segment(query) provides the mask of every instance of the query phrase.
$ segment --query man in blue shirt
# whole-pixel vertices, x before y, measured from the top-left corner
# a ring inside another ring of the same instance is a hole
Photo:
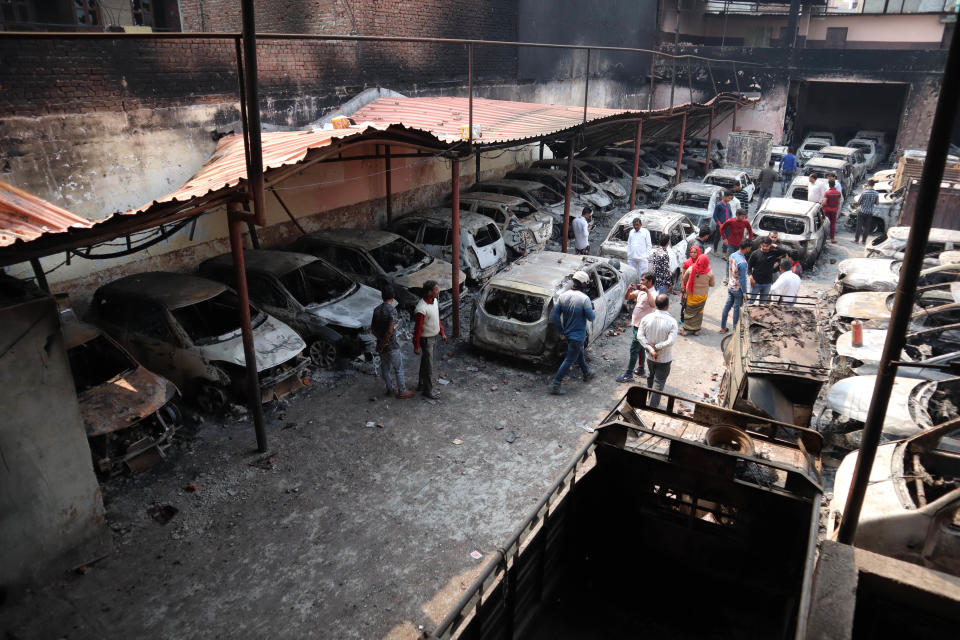
[[[716,236],[714,240],[714,253],[718,252],[721,240],[720,227],[728,220],[732,217],[732,209],[730,203],[734,197],[732,191],[726,191],[722,197],[716,204],[714,208],[712,217],[716,227]]]
[[[791,184],[797,172],[797,159],[791,147],[782,157],[779,165],[779,169],[781,173],[781,184],[782,190],[781,195],[785,195]]]
[[[747,291],[747,279],[748,263],[746,257],[750,252],[752,245],[751,240],[745,238],[741,241],[739,250],[733,253],[728,260],[728,297],[722,312],[720,333],[727,333],[727,319],[730,309],[733,308],[733,324],[735,328],[739,320],[741,306]]]
[[[584,353],[584,346],[587,336],[587,322],[596,319],[592,303],[584,291],[589,285],[590,275],[583,271],[576,271],[572,277],[573,287],[560,295],[551,316],[552,321],[560,333],[568,341],[567,354],[550,385],[550,392],[555,395],[562,395],[566,393],[561,387],[562,380],[575,363],[582,369],[584,383],[594,377],[588,368]]]

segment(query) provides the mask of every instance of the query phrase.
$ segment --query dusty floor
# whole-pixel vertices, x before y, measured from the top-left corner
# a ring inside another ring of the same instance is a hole
[[[610,409],[623,388],[613,380],[626,367],[629,331],[595,343],[590,354],[598,378],[588,386],[573,378],[564,397],[548,396],[545,386],[552,372],[476,353],[463,341],[442,346],[439,369],[446,380],[440,401],[385,399],[380,381],[350,368],[318,376],[311,388],[268,412],[269,455],[255,453],[252,422],[247,418],[210,419],[191,426],[169,462],[132,479],[119,479],[104,487],[110,540],[102,552],[108,555],[81,574],[65,571],[59,579],[2,608],[7,639],[147,637],[192,638],[240,637],[411,638],[436,626],[496,548],[505,542],[589,434],[580,425],[593,425]],[[700,399],[717,391],[710,375],[723,369],[717,330],[725,293],[718,284],[708,300],[704,329],[698,337],[680,338],[667,390]],[[814,294],[833,285],[836,261],[857,253],[847,232],[840,232],[841,242],[825,251],[816,270],[804,279],[803,293]],[[179,512],[164,526],[147,514],[157,504],[174,506]],[[406,364],[411,383],[415,383],[416,359],[408,350]],[[606,231],[598,228],[593,246],[598,247]],[[722,275],[722,260],[713,258],[714,271]],[[626,326],[626,314],[616,324]]]

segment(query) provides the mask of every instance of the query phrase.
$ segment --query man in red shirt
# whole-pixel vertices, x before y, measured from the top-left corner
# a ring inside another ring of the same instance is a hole
[[[742,209],[737,212],[736,217],[728,220],[720,226],[720,234],[727,246],[725,253],[728,256],[738,249],[742,240],[743,240],[745,231],[749,232],[749,239],[752,240],[754,236],[751,225],[747,220],[747,213],[746,209]]]
[[[836,222],[839,210],[842,200],[841,192],[836,187],[836,183],[834,179],[828,180],[828,188],[824,195],[822,202],[823,211],[830,221],[830,242],[835,243]]]

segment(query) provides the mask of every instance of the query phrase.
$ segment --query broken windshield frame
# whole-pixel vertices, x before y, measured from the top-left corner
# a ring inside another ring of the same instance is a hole
[[[306,306],[313,304],[324,304],[336,301],[354,292],[359,286],[344,275],[317,259],[301,268],[294,269],[279,278],[282,284],[301,305]]]
[[[674,190],[670,195],[668,199],[664,204],[672,204],[679,206],[688,207],[698,209],[705,209],[709,207],[711,195],[684,191]]]
[[[483,309],[490,316],[527,324],[537,323],[542,317],[547,304],[547,297],[520,293],[490,286],[484,300]]]
[[[757,226],[759,230],[770,232],[775,232],[799,236],[806,235],[807,231],[807,227],[806,220],[796,217],[772,215],[765,215],[758,221]]]
[[[67,353],[77,394],[79,395],[88,390],[106,383],[136,368],[137,364],[124,352],[102,334],[98,334],[93,339],[70,348]]]
[[[240,331],[238,308],[240,300],[232,290],[225,290],[214,297],[183,307],[172,310],[171,313],[196,346],[225,341]],[[254,328],[258,326],[266,319],[266,314],[250,304],[251,324]]]
[[[405,239],[398,237],[390,242],[375,248],[370,249],[370,254],[378,265],[389,275],[396,275],[404,271],[428,265],[433,259],[423,251]]]

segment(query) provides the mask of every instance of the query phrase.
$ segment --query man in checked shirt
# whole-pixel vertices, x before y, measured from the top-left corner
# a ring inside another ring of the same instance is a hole
[[[865,245],[867,241],[868,235],[873,225],[873,215],[874,209],[879,199],[879,193],[874,189],[875,181],[871,179],[867,183],[859,198],[859,210],[856,227],[855,236],[855,243],[861,243]]]

